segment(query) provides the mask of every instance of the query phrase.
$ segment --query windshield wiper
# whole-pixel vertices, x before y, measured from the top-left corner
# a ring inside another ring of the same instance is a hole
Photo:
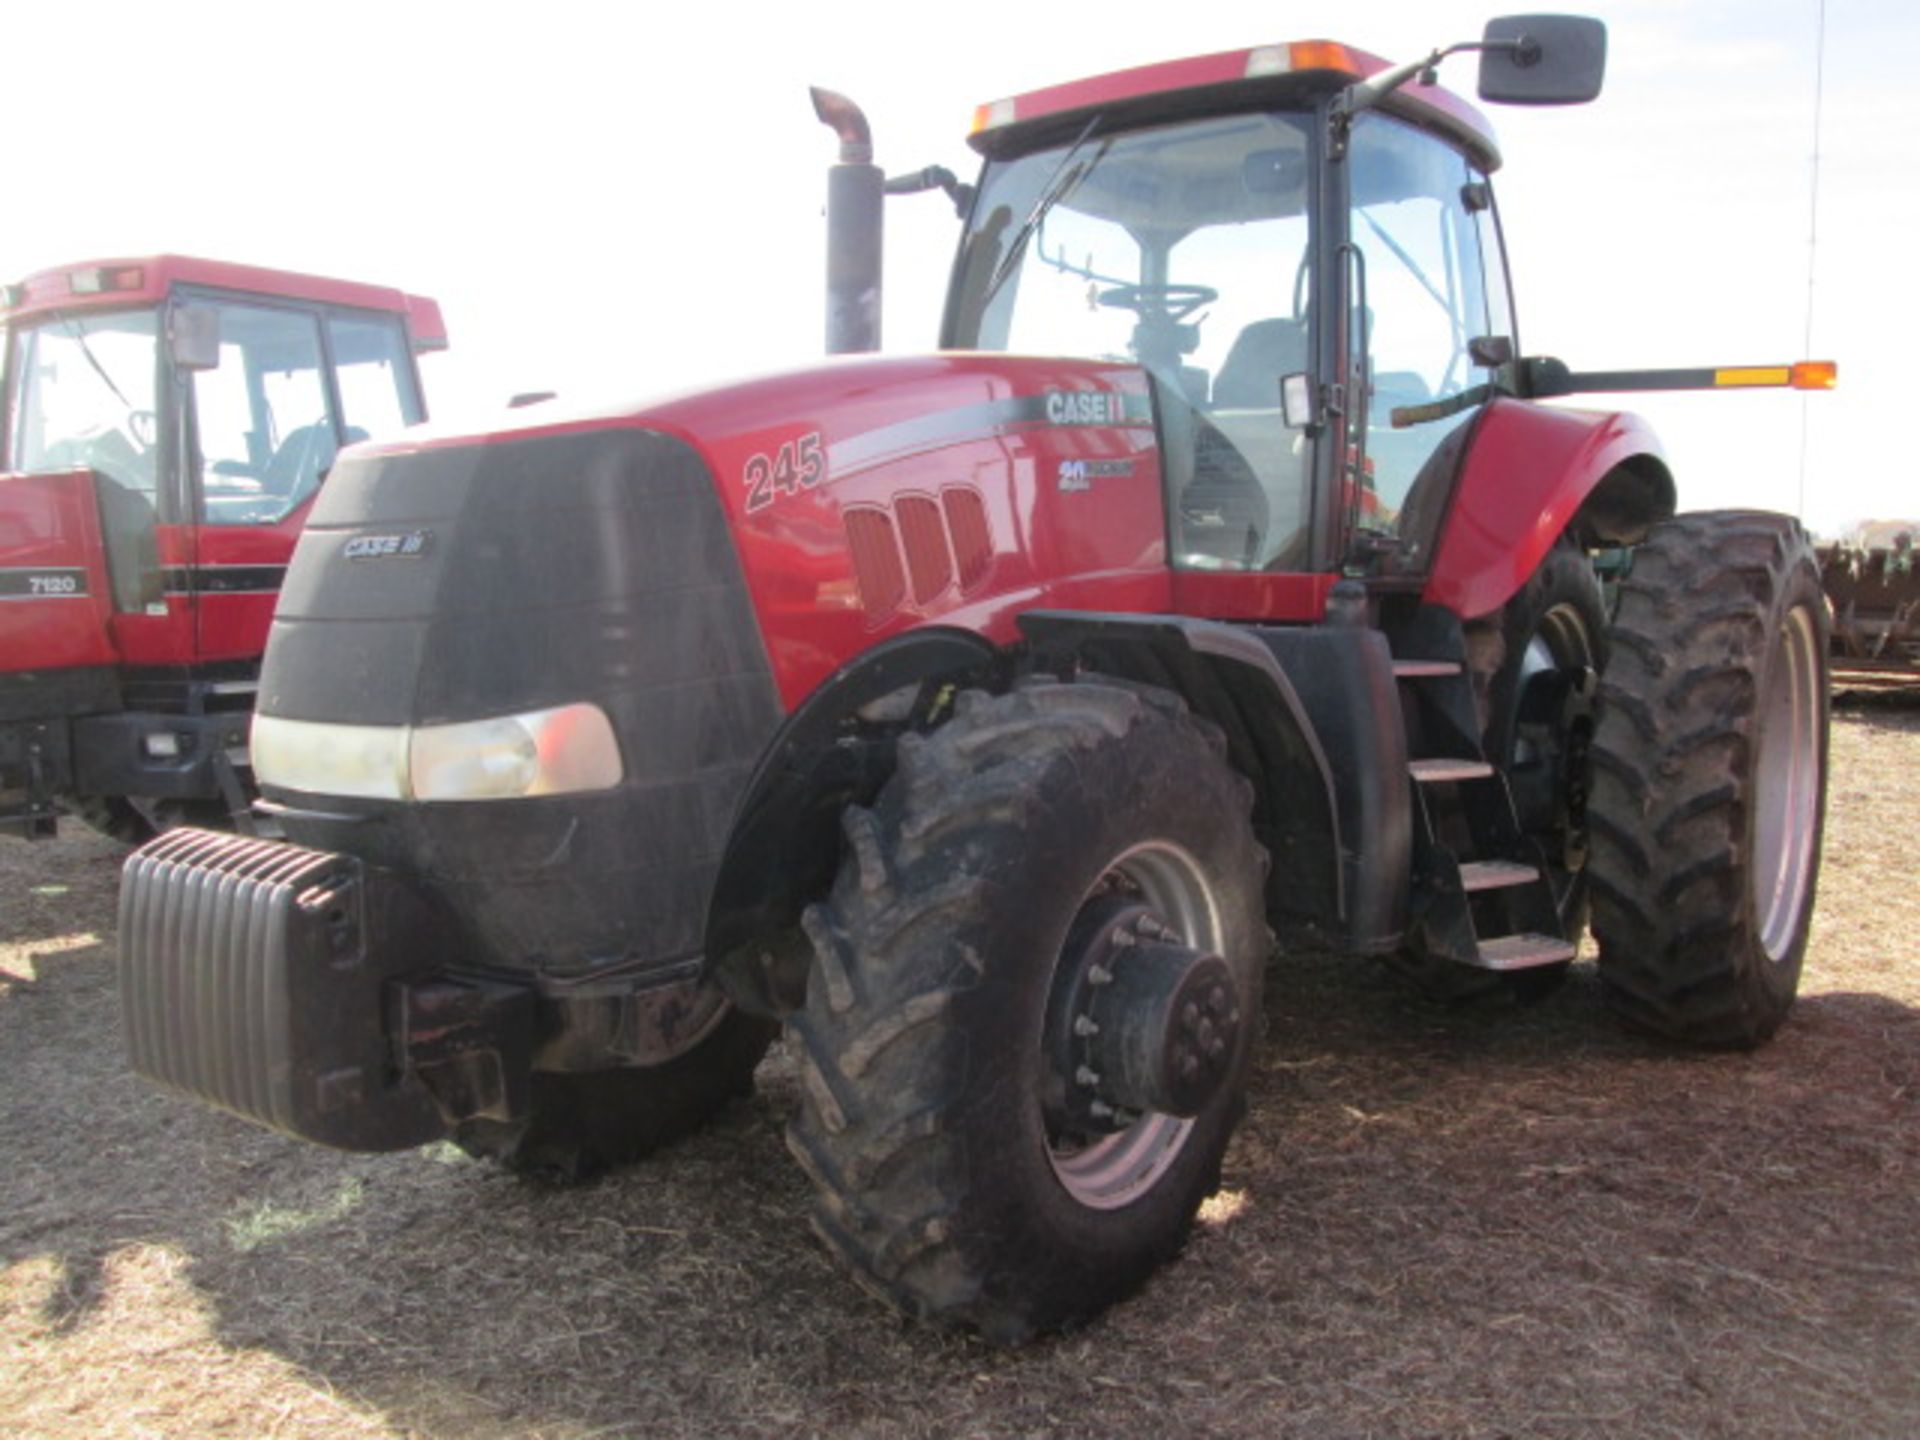
[[[87,341],[85,328],[78,319],[60,311],[54,311],[52,317],[66,327],[71,336],[76,340],[83,356],[95,372],[128,412],[132,413],[135,408],[96,357]]]
[[[1103,142],[1100,150],[1083,165],[1076,167],[1072,164],[1103,118],[1096,114],[1089,121],[1059,160],[1026,216],[1010,238],[1007,247],[984,289],[979,305],[982,313],[1016,268],[1025,248],[1053,206],[1070,192],[1103,156],[1111,141]]]

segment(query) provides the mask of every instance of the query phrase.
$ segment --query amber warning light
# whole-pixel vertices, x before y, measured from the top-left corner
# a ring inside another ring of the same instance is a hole
[[[1789,365],[1718,368],[1714,373],[1713,383],[1715,388],[1786,387],[1803,390],[1826,390],[1835,388],[1837,381],[1837,363],[1830,361],[1800,361]]]

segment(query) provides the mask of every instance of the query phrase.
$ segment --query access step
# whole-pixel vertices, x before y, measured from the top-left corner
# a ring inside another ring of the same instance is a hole
[[[1455,782],[1489,777],[1494,774],[1494,768],[1490,763],[1480,760],[1449,758],[1430,758],[1409,761],[1409,769],[1414,781],[1424,784]]]
[[[1498,971],[1514,971],[1563,962],[1573,959],[1577,948],[1572,942],[1556,937],[1540,934],[1518,934],[1480,941],[1478,947],[1478,965],[1482,968]]]
[[[1451,677],[1462,673],[1462,667],[1458,662],[1446,660],[1414,659],[1394,659],[1393,672],[1397,680]]]
[[[1488,860],[1460,864],[1459,873],[1463,889],[1470,893],[1529,884],[1538,879],[1540,873],[1536,867],[1518,862],[1502,860]]]

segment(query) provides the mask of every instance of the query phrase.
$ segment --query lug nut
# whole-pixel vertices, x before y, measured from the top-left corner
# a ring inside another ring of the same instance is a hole
[[[1103,1120],[1111,1119],[1116,1113],[1112,1106],[1103,1101],[1096,1099],[1089,1104],[1089,1112],[1092,1117]]]
[[[1079,1037],[1089,1037],[1099,1033],[1100,1027],[1090,1016],[1082,1015],[1075,1018],[1072,1032]]]
[[[1103,986],[1111,983],[1113,979],[1112,972],[1100,965],[1094,964],[1088,968],[1088,982],[1095,986]]]
[[[1208,995],[1208,1006],[1216,1014],[1225,1014],[1231,1003],[1231,998],[1224,986],[1215,984]]]
[[[1207,1053],[1210,1058],[1218,1060],[1223,1054],[1225,1049],[1224,1039],[1216,1036],[1207,1043]]]
[[[1200,1012],[1198,1006],[1192,1001],[1187,1001],[1183,1007],[1181,1019],[1183,1027],[1190,1030],[1194,1028],[1200,1019]]]
[[[1101,1078],[1099,1074],[1087,1066],[1081,1065],[1075,1072],[1075,1083],[1083,1087],[1091,1089],[1098,1086]]]
[[[1135,935],[1130,931],[1121,927],[1116,927],[1110,934],[1109,939],[1112,946],[1120,949],[1129,948],[1137,944]]]

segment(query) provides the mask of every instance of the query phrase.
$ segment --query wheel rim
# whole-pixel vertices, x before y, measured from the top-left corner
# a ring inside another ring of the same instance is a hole
[[[1077,1203],[1092,1210],[1114,1210],[1128,1205],[1153,1189],[1183,1152],[1196,1120],[1150,1111],[1115,1133],[1093,1137],[1045,1134],[1048,1159],[1056,1178]],[[1182,848],[1165,841],[1148,841],[1114,859],[1084,897],[1081,905],[1117,889],[1137,894],[1175,935],[1190,946],[1221,952],[1224,938],[1216,900],[1197,861]]]
[[[1565,670],[1594,668],[1594,645],[1584,620],[1577,609],[1569,604],[1552,607],[1542,618],[1539,627],[1530,638],[1522,655],[1515,688],[1520,710],[1525,711],[1524,698],[1528,689],[1541,679]],[[1513,752],[1510,761],[1522,761],[1535,758],[1539,746],[1529,737],[1516,733],[1513,738]]]
[[[1761,946],[1771,962],[1786,960],[1800,930],[1813,872],[1821,775],[1820,721],[1822,700],[1816,629],[1806,607],[1793,609],[1776,634],[1765,673],[1769,676],[1767,692],[1762,698],[1753,786],[1754,846],[1750,881]]]

